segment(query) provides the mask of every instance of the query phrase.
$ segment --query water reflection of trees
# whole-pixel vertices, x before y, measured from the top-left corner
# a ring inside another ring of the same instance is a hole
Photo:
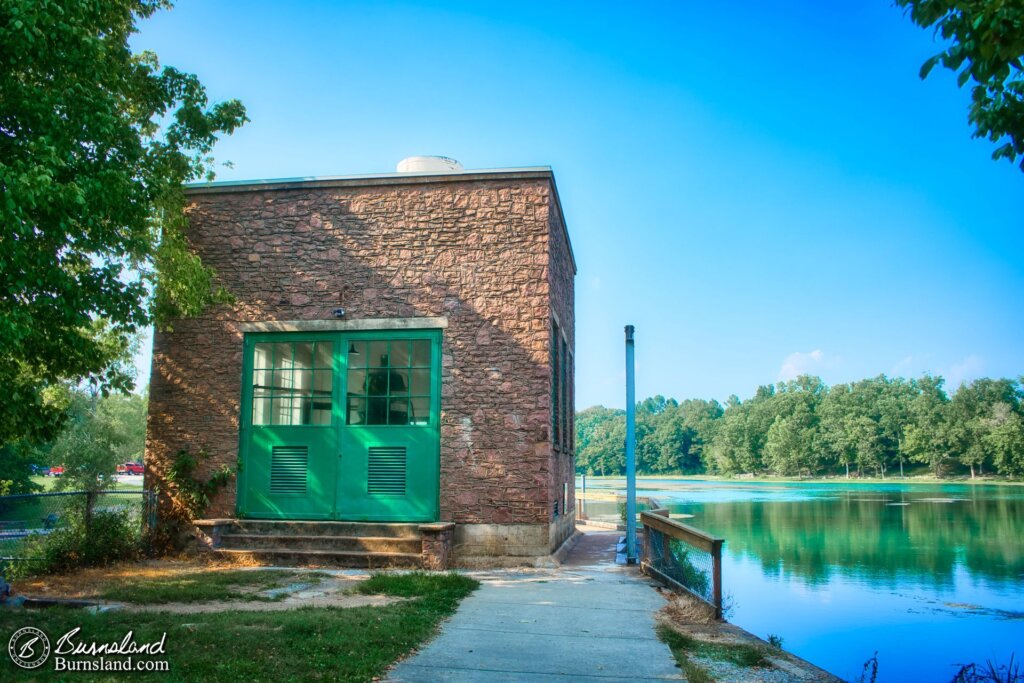
[[[773,502],[753,501],[707,504],[673,505],[673,511],[694,514],[694,525],[726,538],[726,552],[757,557],[766,573],[792,573],[811,583],[824,583],[835,573],[895,585],[911,579],[923,584],[940,587],[951,586],[957,565],[962,564],[974,577],[1019,581],[1024,572],[1024,500],[974,497],[949,503],[929,502],[908,495],[892,497],[891,502],[908,502],[906,506],[885,504],[879,495],[867,492],[831,499]]]

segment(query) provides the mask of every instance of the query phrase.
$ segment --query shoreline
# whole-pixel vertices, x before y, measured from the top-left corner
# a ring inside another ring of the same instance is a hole
[[[676,481],[681,480],[699,482],[738,484],[840,484],[855,485],[908,484],[970,485],[979,486],[991,485],[1010,486],[1024,486],[1024,481],[1011,479],[958,477],[950,478],[942,478],[920,475],[901,477],[897,476],[884,478],[872,477],[848,478],[844,476],[804,478],[764,476],[736,476],[730,477],[718,475],[696,474],[638,474],[636,479]],[[586,475],[588,483],[592,481],[600,483],[610,481],[626,480],[624,475]],[[578,481],[583,475],[576,473],[575,477]]]

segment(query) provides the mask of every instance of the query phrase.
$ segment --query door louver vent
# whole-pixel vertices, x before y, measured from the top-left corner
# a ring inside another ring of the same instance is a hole
[[[406,447],[369,447],[368,452],[368,494],[405,496],[406,492]]]
[[[308,448],[303,446],[277,446],[272,449],[270,484],[270,490],[272,494],[305,494],[307,490]]]

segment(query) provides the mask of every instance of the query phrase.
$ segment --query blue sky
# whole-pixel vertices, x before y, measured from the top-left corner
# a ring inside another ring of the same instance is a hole
[[[991,143],[971,139],[965,113],[970,94],[939,69],[922,82],[917,69],[939,46],[886,0],[854,3],[789,2],[644,4],[558,3],[222,2],[186,0],[143,23],[132,47],[155,50],[163,62],[198,74],[214,99],[241,98],[253,122],[219,145],[215,156],[235,165],[218,173],[221,180],[393,171],[396,161],[413,154],[443,154],[471,168],[541,165],[553,166],[577,257],[577,405],[623,406],[623,324],[637,327],[637,394],[716,398],[751,395],[758,385],[810,371],[833,383],[877,375],[944,374],[953,385],[980,376],[1016,376],[1024,372],[1024,213],[1020,211],[1024,174],[1008,163],[990,161]]]

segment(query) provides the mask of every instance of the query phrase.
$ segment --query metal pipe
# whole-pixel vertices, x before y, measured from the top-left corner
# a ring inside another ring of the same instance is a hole
[[[627,485],[626,508],[626,556],[627,564],[637,564],[636,519],[636,478],[635,455],[635,388],[634,365],[634,325],[625,325],[626,376],[626,431],[625,452]]]

